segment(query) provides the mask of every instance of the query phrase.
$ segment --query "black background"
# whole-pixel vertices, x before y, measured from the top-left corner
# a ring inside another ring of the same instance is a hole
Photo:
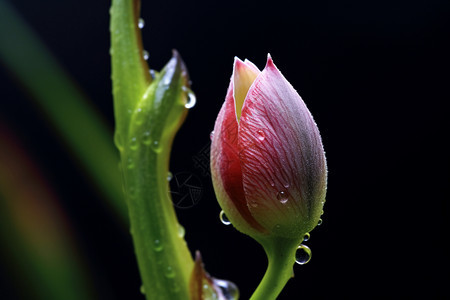
[[[264,273],[266,266],[265,255],[259,245],[218,220],[219,211],[210,180],[195,164],[193,158],[210,142],[209,137],[228,86],[234,56],[249,59],[262,69],[269,51],[279,68],[304,99],[320,128],[328,160],[329,184],[323,224],[313,231],[307,244],[312,250],[313,258],[306,266],[295,266],[296,277],[288,283],[279,299],[337,298],[444,298],[448,294],[448,240],[445,228],[448,223],[448,161],[446,123],[449,75],[449,1],[233,1],[142,1],[142,16],[146,24],[143,30],[144,47],[150,52],[149,65],[160,70],[169,59],[173,48],[180,52],[188,67],[198,103],[191,111],[174,144],[171,163],[171,173],[192,172],[202,181],[204,192],[198,204],[188,209],[176,209],[179,219],[186,229],[186,239],[191,250],[200,249],[207,269],[213,276],[233,280],[241,289],[241,299],[248,299]],[[1,99],[0,116],[17,134],[53,184],[81,243],[82,253],[89,261],[99,299],[143,299],[139,292],[140,281],[128,232],[105,207],[101,198],[44,118],[31,104],[27,93],[2,66],[0,72]],[[65,0],[37,1],[15,0],[12,4],[17,8],[107,120],[112,130],[113,124],[109,47],[109,1]],[[17,299],[16,293],[8,288],[8,280],[4,279],[0,286],[5,292],[4,299]],[[3,278],[7,278],[8,271],[0,269]]]

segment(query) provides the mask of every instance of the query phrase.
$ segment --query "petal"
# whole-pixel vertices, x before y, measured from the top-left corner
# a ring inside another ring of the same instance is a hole
[[[250,89],[244,103],[238,133],[238,142],[242,171],[244,189],[249,209],[256,220],[266,229],[280,232],[285,235],[292,235],[299,234],[295,228],[303,231],[306,225],[301,223],[311,219],[317,221],[320,216],[325,196],[326,176],[326,166],[323,148],[318,129],[310,113],[302,99],[290,84],[278,70],[269,57],[265,68]],[[315,225],[308,224],[311,230]]]
[[[239,158],[237,140],[238,126],[235,115],[233,93],[233,84],[231,81],[227,94],[226,99],[220,111],[215,124],[211,148],[211,170],[214,187],[220,205],[224,210],[235,227],[242,231],[241,229],[250,225],[260,232],[264,232],[263,228],[255,221],[247,207],[242,181],[242,173]]]
[[[258,69],[254,64],[247,60],[243,63],[239,58],[235,57],[233,73],[232,77],[234,89],[233,90],[233,94],[235,101],[235,108],[237,121],[239,122],[240,117],[243,104],[248,91],[251,86],[256,78],[260,73]]]

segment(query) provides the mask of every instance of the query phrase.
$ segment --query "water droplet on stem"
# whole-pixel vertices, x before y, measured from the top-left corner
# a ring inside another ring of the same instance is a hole
[[[137,138],[136,137],[132,137],[130,141],[130,142],[129,146],[131,150],[137,150],[138,146]]]
[[[145,145],[149,146],[151,143],[152,142],[151,137],[150,131],[145,131],[142,136],[142,143]]]
[[[153,250],[157,252],[158,252],[162,251],[164,247],[162,241],[158,239],[155,239],[153,245]]]
[[[143,50],[143,58],[144,60],[148,60],[149,56],[149,52],[147,50]]]
[[[165,270],[164,275],[168,278],[174,278],[175,276],[175,271],[174,271],[172,266],[167,266]]]
[[[127,163],[127,168],[129,169],[133,169],[135,166],[133,160],[130,158],[128,158]]]
[[[144,28],[145,24],[145,23],[144,19],[140,18],[139,17],[138,24],[138,28],[140,28],[140,29]]]
[[[159,141],[155,140],[151,143],[151,145],[152,149],[156,152],[158,153],[161,152],[161,147],[159,143]]]
[[[178,224],[178,235],[180,238],[184,238],[185,234],[185,229],[182,225]]]
[[[173,177],[173,174],[169,171],[167,175],[167,181],[171,181]]]

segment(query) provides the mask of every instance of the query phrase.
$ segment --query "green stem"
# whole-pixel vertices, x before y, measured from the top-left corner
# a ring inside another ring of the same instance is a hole
[[[262,280],[252,296],[249,300],[267,300],[276,299],[286,284],[289,279],[293,277],[293,266],[295,262],[295,253],[298,245],[298,241],[281,239],[267,243],[262,242],[268,258],[268,268]]]
[[[164,69],[154,79],[150,78],[147,63],[142,58],[142,44],[138,27],[139,1],[114,0],[111,11],[111,45],[114,104],[116,123],[115,141],[120,153],[124,187],[130,217],[131,231],[136,255],[145,293],[148,299],[155,300],[159,299],[184,300],[189,299],[189,280],[194,266],[192,258],[180,230],[169,192],[167,176],[172,142],[187,113],[186,104],[188,87],[187,72],[181,59],[176,52]]]

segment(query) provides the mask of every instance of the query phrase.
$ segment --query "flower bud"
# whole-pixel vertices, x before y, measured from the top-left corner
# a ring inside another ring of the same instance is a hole
[[[318,223],[325,200],[327,177],[326,161],[320,134],[312,116],[300,96],[275,66],[269,54],[264,71],[259,71],[257,67],[249,61],[235,59],[233,72],[225,101],[216,120],[211,148],[211,168],[214,187],[218,201],[228,218],[236,228],[258,240],[272,236],[298,240],[307,232],[311,231]]]

